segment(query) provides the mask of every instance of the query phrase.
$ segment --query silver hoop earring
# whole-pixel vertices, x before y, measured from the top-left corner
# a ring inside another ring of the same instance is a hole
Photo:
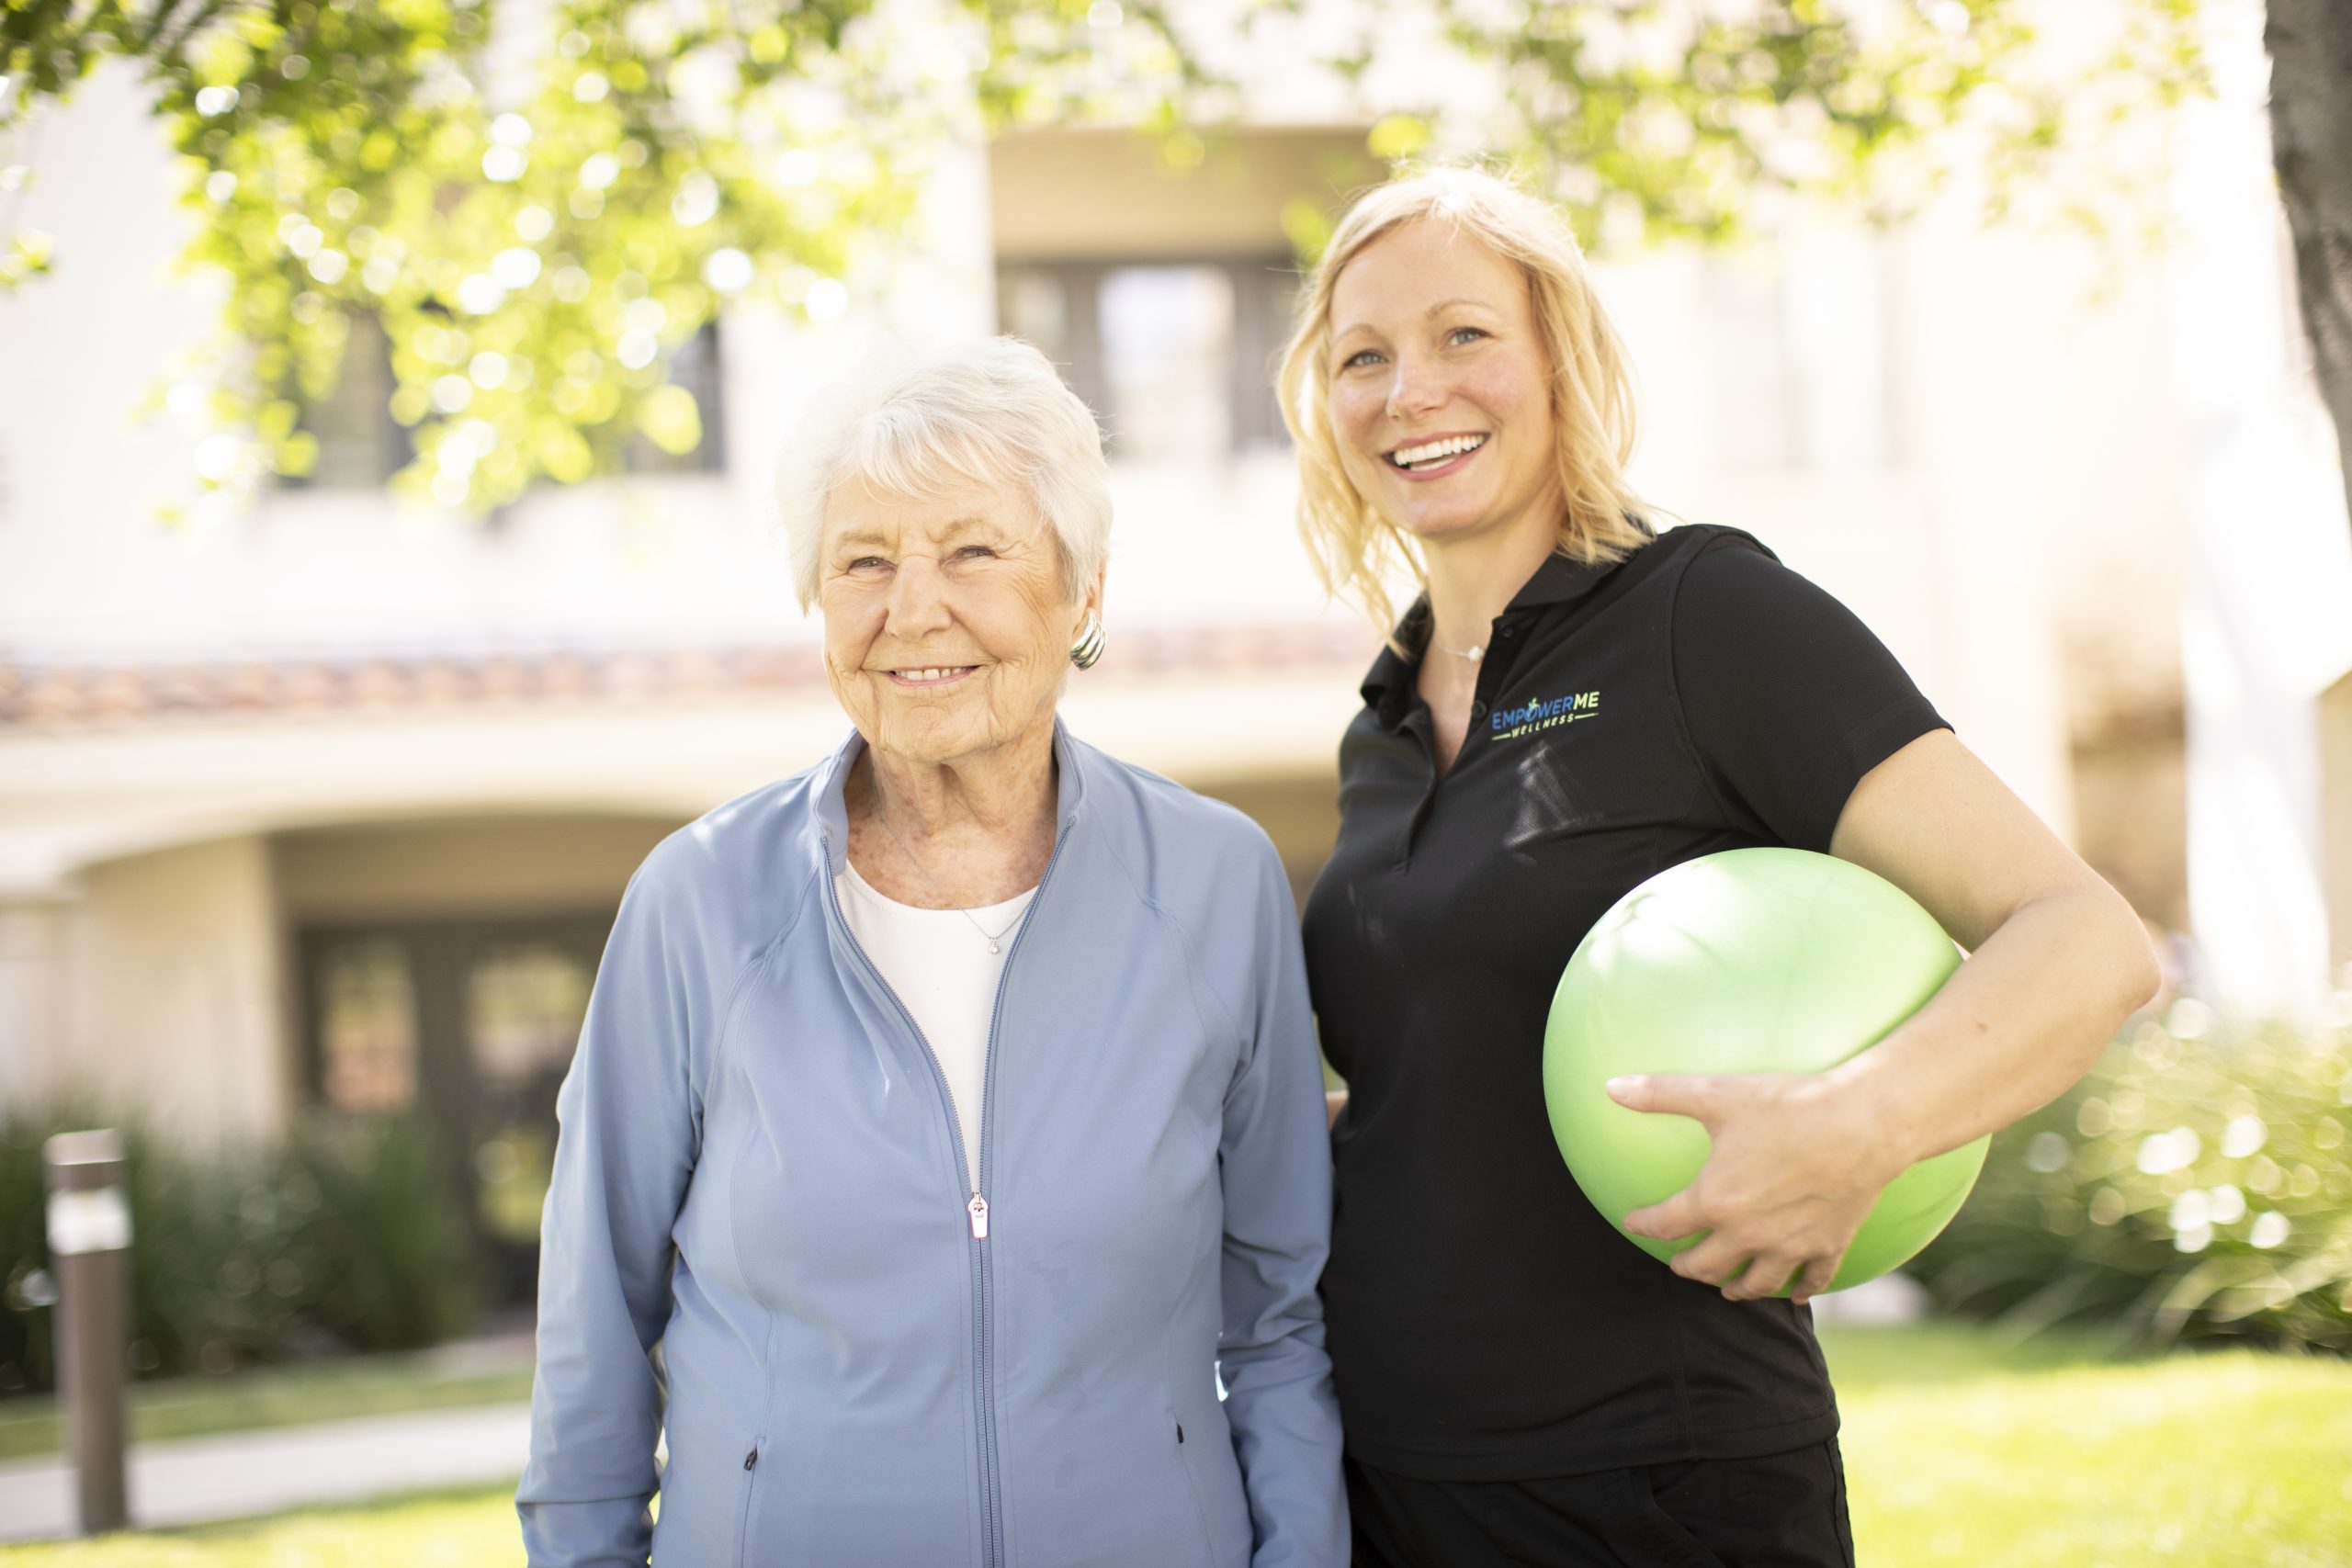
[[[1070,661],[1080,670],[1091,669],[1101,658],[1107,642],[1106,635],[1099,616],[1091,611],[1069,651]]]

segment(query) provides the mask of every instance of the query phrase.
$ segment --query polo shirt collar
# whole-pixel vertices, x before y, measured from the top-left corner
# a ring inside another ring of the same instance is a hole
[[[1509,610],[1529,609],[1567,603],[1587,594],[1622,562],[1606,560],[1587,564],[1555,551],[1545,558],[1530,580],[1511,600]]]
[[[1425,594],[1413,603],[1382,648],[1360,688],[1362,698],[1385,729],[1394,731],[1402,723],[1412,693],[1415,672],[1424,649],[1430,627],[1430,611]],[[1397,652],[1398,646],[1413,650],[1409,658]]]
[[[1430,626],[1430,610],[1425,594],[1416,599],[1400,620],[1389,643],[1384,646],[1360,689],[1363,698],[1378,717],[1383,728],[1393,730],[1402,723],[1409,706],[1415,672],[1426,650]],[[1586,595],[1620,565],[1620,561],[1582,562],[1557,551],[1548,555],[1507,606],[1505,615],[1566,604]],[[1398,646],[1409,651],[1400,656]]]

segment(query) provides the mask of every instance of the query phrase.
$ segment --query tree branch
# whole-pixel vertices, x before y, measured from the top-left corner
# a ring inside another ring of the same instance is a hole
[[[2335,425],[2347,479],[2347,507],[2352,507],[2352,12],[2335,0],[2269,0],[2264,39],[2272,62],[2271,114],[2274,162],[2292,238],[2299,304],[2313,355],[2316,378]]]

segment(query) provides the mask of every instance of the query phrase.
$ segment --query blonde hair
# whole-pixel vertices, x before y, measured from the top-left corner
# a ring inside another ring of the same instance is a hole
[[[1297,448],[1300,477],[1298,527],[1325,590],[1363,608],[1385,634],[1396,621],[1385,578],[1400,562],[1427,581],[1417,541],[1363,498],[1345,473],[1329,408],[1330,310],[1338,276],[1350,262],[1391,230],[1415,220],[1442,221],[1517,265],[1528,282],[1536,330],[1552,367],[1551,403],[1558,475],[1565,502],[1559,550],[1584,562],[1620,559],[1645,542],[1645,508],[1624,477],[1636,439],[1635,406],[1627,356],[1591,288],[1575,237],[1557,210],[1503,177],[1482,168],[1452,166],[1416,172],[1369,190],[1346,212],[1310,276],[1293,335],[1283,355],[1278,382],[1283,413]]]

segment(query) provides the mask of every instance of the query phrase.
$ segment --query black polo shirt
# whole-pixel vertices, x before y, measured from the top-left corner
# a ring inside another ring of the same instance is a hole
[[[1836,1409],[1807,1310],[1780,1300],[1734,1303],[1640,1252],[1585,1201],[1553,1142],[1543,1099],[1540,1054],[1548,1006],[1563,967],[1589,926],[1622,895],[1660,869],[1720,850],[1766,844],[1825,851],[1851,787],[1881,760],[1942,721],[1879,641],[1843,606],[1736,530],[1686,525],[1610,566],[1550,558],[1493,625],[1464,748],[1442,777],[1434,773],[1430,713],[1415,690],[1416,661],[1383,652],[1340,750],[1341,830],[1305,909],[1306,949],[1324,1048],[1351,1089],[1333,1137],[1338,1186],[1332,1251],[1324,1281],[1329,1343],[1350,1451],[1375,1467],[1432,1480],[1510,1480],[1687,1459],[1758,1456],[1819,1441],[1836,1431]],[[1407,615],[1398,640],[1418,650],[1429,636],[1425,604]]]

